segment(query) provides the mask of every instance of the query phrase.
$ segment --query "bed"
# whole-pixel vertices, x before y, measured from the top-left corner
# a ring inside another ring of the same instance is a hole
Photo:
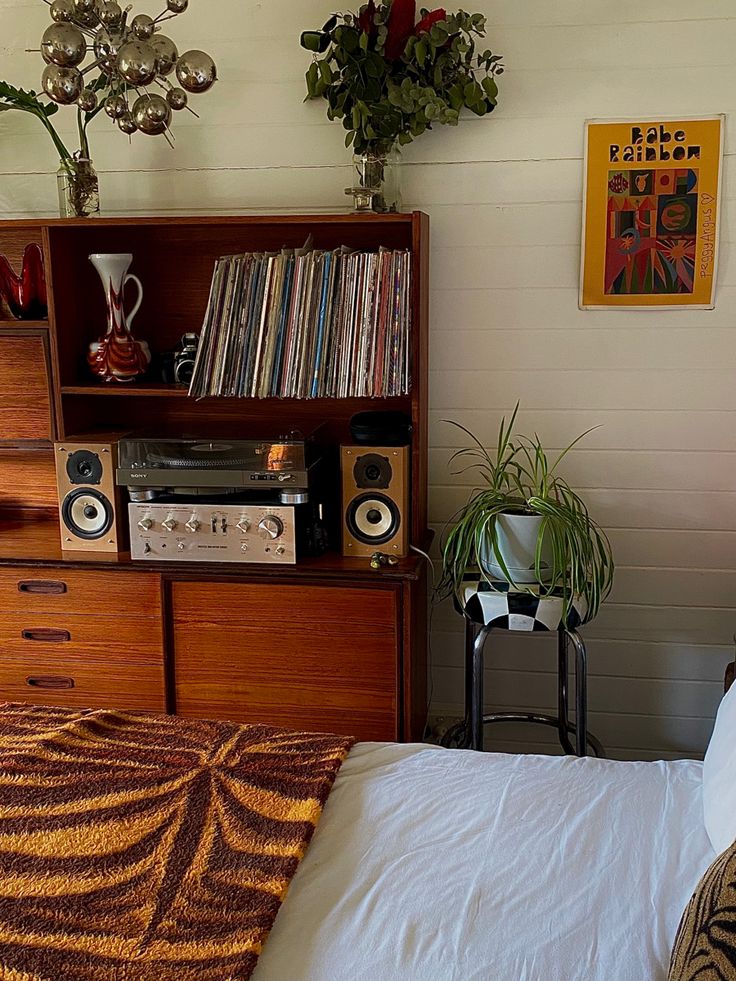
[[[345,737],[292,733],[266,727],[6,705],[0,730],[0,977],[31,981],[242,981],[528,981],[666,981],[672,945],[687,902],[716,855],[736,863],[736,693],[734,686],[723,700],[705,762],[618,762],[593,758],[522,756],[381,743],[351,744]],[[697,977],[736,978],[736,925],[729,925],[719,954],[727,970]],[[736,864],[728,870],[729,903],[736,897]]]
[[[567,757],[517,756],[416,746],[358,744],[343,764],[309,850],[296,874],[255,971],[252,981],[564,981],[664,981],[679,919],[698,880],[715,856],[702,821],[701,762],[634,763]]]

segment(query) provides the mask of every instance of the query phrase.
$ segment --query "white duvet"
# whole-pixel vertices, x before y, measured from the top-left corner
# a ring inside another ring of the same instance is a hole
[[[341,769],[310,848],[295,877],[253,977],[253,981],[664,981],[679,917],[697,881],[715,856],[703,825],[700,762],[633,763],[566,757],[516,756],[434,748],[363,743],[354,748]]]

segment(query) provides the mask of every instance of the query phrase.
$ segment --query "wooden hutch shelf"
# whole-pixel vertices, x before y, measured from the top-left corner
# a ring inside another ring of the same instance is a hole
[[[428,217],[415,214],[109,218],[0,222],[0,251],[16,264],[30,241],[43,247],[49,295],[49,321],[0,320],[0,366],[14,369],[0,373],[0,633],[5,630],[0,665],[0,697],[59,704],[136,708],[352,733],[363,739],[421,739],[426,709],[426,568],[416,555],[376,574],[365,560],[343,558],[338,551],[288,567],[131,562],[128,555],[87,557],[60,551],[58,525],[49,519],[57,509],[51,441],[97,430],[191,433],[206,437],[274,435],[294,428],[308,433],[318,427],[329,447],[350,441],[350,419],[359,411],[393,409],[407,413],[412,422],[410,541],[420,549],[427,546]],[[215,261],[222,255],[300,247],[310,238],[315,248],[408,249],[412,257],[411,390],[395,398],[281,399],[189,398],[185,388],[151,381],[121,385],[95,383],[86,366],[87,345],[105,332],[106,316],[103,292],[88,255],[101,252],[132,252],[132,270],[144,283],[143,303],[132,327],[135,337],[147,340],[155,356],[176,348],[183,333],[201,329]],[[30,674],[71,679],[76,685],[68,690],[28,690],[24,680]],[[20,641],[24,630],[57,627],[69,644]],[[340,494],[336,475],[333,505]]]
[[[46,330],[50,327],[48,320],[40,320],[40,321],[16,319],[0,319],[0,330],[16,330],[41,329]]]

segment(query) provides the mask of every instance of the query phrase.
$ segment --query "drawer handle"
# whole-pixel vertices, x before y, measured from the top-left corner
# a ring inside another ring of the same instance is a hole
[[[24,593],[32,594],[53,595],[63,594],[67,592],[67,584],[62,581],[38,580],[28,580],[18,582],[18,591]]]
[[[27,677],[26,684],[31,687],[54,690],[63,689],[71,689],[75,687],[74,679],[68,677],[56,676],[41,676],[37,677]]]
[[[24,640],[51,643],[63,643],[71,640],[71,635],[69,631],[60,629],[46,628],[41,628],[37,629],[28,629],[22,630],[21,635]]]

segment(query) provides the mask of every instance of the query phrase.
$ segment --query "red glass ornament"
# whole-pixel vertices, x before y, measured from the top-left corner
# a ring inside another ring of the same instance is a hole
[[[18,277],[6,257],[0,253],[0,300],[4,301],[12,316],[18,319],[44,319],[47,315],[47,294],[43,255],[40,246],[34,243],[25,247],[21,272]]]

